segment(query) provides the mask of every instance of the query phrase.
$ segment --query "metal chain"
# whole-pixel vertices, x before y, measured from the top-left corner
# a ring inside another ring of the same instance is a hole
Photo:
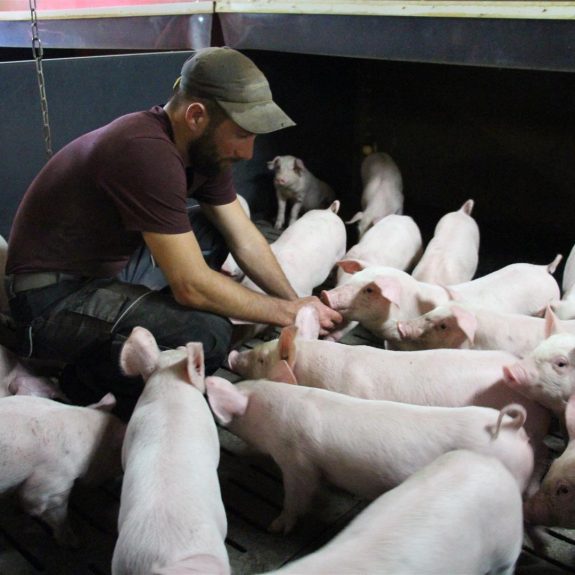
[[[37,12],[36,5],[36,0],[29,0],[31,16],[32,42],[32,50],[35,61],[39,89],[42,114],[44,142],[46,153],[49,159],[53,155],[51,140],[51,131],[49,119],[48,106],[45,87],[45,79],[42,65],[43,53],[42,43],[39,37]]]

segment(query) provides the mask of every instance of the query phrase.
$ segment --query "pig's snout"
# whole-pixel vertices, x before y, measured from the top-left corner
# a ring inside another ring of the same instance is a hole
[[[331,292],[325,291],[327,290],[322,290],[320,294],[320,298],[321,302],[330,307],[333,307],[334,299],[330,293]]]
[[[397,330],[399,334],[401,340],[410,340],[415,339],[421,336],[423,332],[423,330],[414,326],[407,322],[397,321]]]
[[[530,379],[526,371],[519,365],[515,364],[510,366],[503,366],[504,382],[514,387],[524,387],[530,385]]]
[[[274,179],[274,183],[278,185],[286,185],[287,181],[286,178],[280,176],[276,176]]]

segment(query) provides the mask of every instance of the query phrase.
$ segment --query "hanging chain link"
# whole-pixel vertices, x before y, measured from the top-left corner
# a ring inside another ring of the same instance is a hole
[[[43,55],[43,49],[38,30],[38,20],[37,15],[36,0],[29,0],[31,16],[32,42],[32,50],[35,61],[40,95],[41,108],[42,112],[43,130],[45,150],[49,159],[52,155],[51,130],[50,126],[48,108],[45,86],[45,80],[42,63]]]

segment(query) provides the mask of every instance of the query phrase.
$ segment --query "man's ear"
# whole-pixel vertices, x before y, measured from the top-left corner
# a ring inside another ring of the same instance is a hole
[[[193,134],[197,136],[201,135],[207,126],[209,119],[208,113],[205,105],[199,102],[191,102],[186,109],[185,116],[186,124]]]

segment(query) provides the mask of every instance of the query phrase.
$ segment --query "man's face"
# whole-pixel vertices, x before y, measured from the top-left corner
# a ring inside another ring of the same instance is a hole
[[[253,149],[255,134],[245,131],[229,118],[227,118],[216,126],[210,121],[202,135],[188,145],[188,157],[190,165],[201,174],[209,177],[218,175],[232,164],[244,159],[249,160],[253,155]]]

